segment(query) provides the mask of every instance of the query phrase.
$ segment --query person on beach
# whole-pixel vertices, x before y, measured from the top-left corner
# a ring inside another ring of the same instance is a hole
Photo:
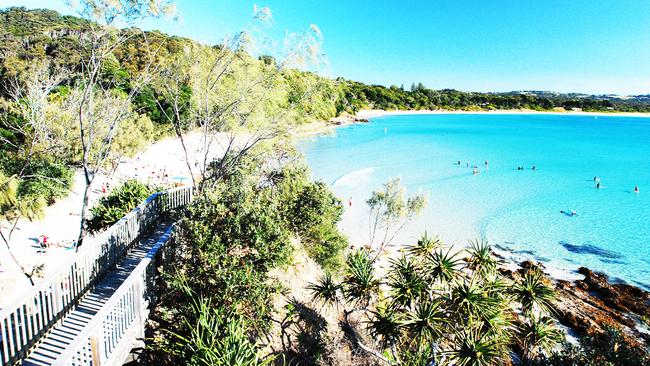
[[[349,197],[348,202],[348,206],[351,207],[352,205],[352,197]]]
[[[638,194],[639,193],[639,189],[638,186],[635,185],[634,189],[634,193]]]

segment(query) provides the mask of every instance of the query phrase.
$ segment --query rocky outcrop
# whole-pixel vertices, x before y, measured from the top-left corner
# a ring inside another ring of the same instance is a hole
[[[623,312],[632,312],[642,316],[650,317],[650,293],[637,287],[625,284],[610,284],[606,275],[594,272],[582,266],[577,272],[585,276],[584,280],[580,281],[576,281],[576,284],[587,291],[597,294],[607,307]]]
[[[329,119],[329,123],[338,126],[347,125],[357,123],[369,123],[369,119],[355,116],[349,114],[344,112],[340,116]]]
[[[621,329],[631,343],[650,347],[650,334],[643,329],[650,327],[644,323],[650,319],[650,293],[639,288],[625,284],[617,284],[611,283],[606,275],[582,267],[577,271],[585,277],[573,282],[562,280],[554,280],[557,297],[555,310],[557,319],[564,325],[572,329],[580,336],[602,334],[607,326],[613,326]],[[526,260],[519,265],[523,270],[540,265]]]

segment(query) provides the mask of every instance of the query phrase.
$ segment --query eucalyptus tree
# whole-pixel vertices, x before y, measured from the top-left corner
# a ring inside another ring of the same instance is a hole
[[[323,78],[303,78],[299,83],[286,81],[300,70],[319,71],[325,63],[322,51],[322,37],[319,29],[312,24],[305,32],[289,33],[279,47],[265,32],[272,23],[271,9],[254,7],[253,21],[239,33],[226,37],[217,45],[210,47],[198,44],[189,44],[163,67],[158,87],[172,106],[164,112],[166,119],[171,123],[184,151],[186,165],[196,188],[202,189],[203,185],[222,178],[239,165],[243,158],[255,147],[265,143],[274,144],[286,137],[297,120],[296,111],[304,106],[305,101],[322,88]],[[190,138],[189,133],[194,133],[195,138]]]
[[[89,202],[92,186],[98,173],[104,168],[111,154],[115,136],[121,124],[131,116],[130,104],[134,97],[143,86],[149,84],[157,66],[154,62],[156,49],[147,50],[150,57],[137,75],[131,75],[128,90],[120,90],[121,81],[114,76],[107,76],[105,72],[110,63],[115,61],[114,51],[123,44],[137,32],[141,32],[144,40],[144,47],[149,48],[146,33],[132,29],[123,32],[119,27],[130,27],[147,18],[157,18],[173,12],[173,4],[167,0],[79,0],[69,2],[80,16],[88,21],[89,28],[78,36],[80,64],[74,78],[73,91],[69,97],[68,102],[78,125],[79,143],[81,150],[81,165],[84,176],[85,187],[83,196],[78,243],[77,247],[81,246],[87,232],[86,224],[89,213]]]
[[[43,265],[37,263],[29,268],[18,260],[12,249],[12,237],[21,219],[34,219],[40,217],[43,210],[51,200],[67,195],[71,181],[71,173],[63,166],[52,162],[63,147],[55,136],[51,122],[61,111],[51,99],[52,92],[59,87],[68,75],[67,71],[53,68],[45,62],[35,62],[19,76],[3,79],[7,83],[2,86],[9,99],[2,102],[0,118],[0,125],[3,132],[0,136],[0,141],[3,145],[2,153],[9,155],[1,168],[6,171],[0,177],[0,188],[3,196],[0,213],[0,237],[11,259],[33,286],[33,277]]]

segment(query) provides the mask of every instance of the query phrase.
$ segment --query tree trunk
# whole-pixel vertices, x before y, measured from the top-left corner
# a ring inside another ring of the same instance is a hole
[[[83,199],[81,212],[80,217],[80,228],[79,235],[77,241],[76,252],[79,248],[83,243],[84,238],[87,234],[87,229],[86,225],[88,213],[88,209],[91,190],[92,182],[86,179],[86,184]]]
[[[24,267],[23,267],[15,256],[11,249],[10,245],[7,238],[5,238],[3,234],[2,236],[3,242],[4,242],[8,253],[10,257],[14,263],[24,276],[29,280],[31,285],[34,286],[34,282],[30,274],[27,273]]]

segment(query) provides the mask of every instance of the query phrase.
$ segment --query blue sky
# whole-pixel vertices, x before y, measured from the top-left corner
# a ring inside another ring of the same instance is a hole
[[[330,76],[340,76],[369,83],[410,86],[412,82],[422,82],[430,88],[452,88],[471,91],[545,90],[625,94],[650,94],[650,0],[423,0],[419,1],[269,0],[265,1],[177,0],[176,4],[181,21],[159,20],[145,24],[143,28],[156,29],[210,43],[217,43],[225,34],[236,32],[250,21],[254,4],[271,7],[274,19],[273,32],[279,39],[285,31],[301,31],[312,23],[321,29],[325,38],[324,46],[330,65]],[[9,6],[46,7],[69,13],[62,0],[0,0],[0,8]]]

